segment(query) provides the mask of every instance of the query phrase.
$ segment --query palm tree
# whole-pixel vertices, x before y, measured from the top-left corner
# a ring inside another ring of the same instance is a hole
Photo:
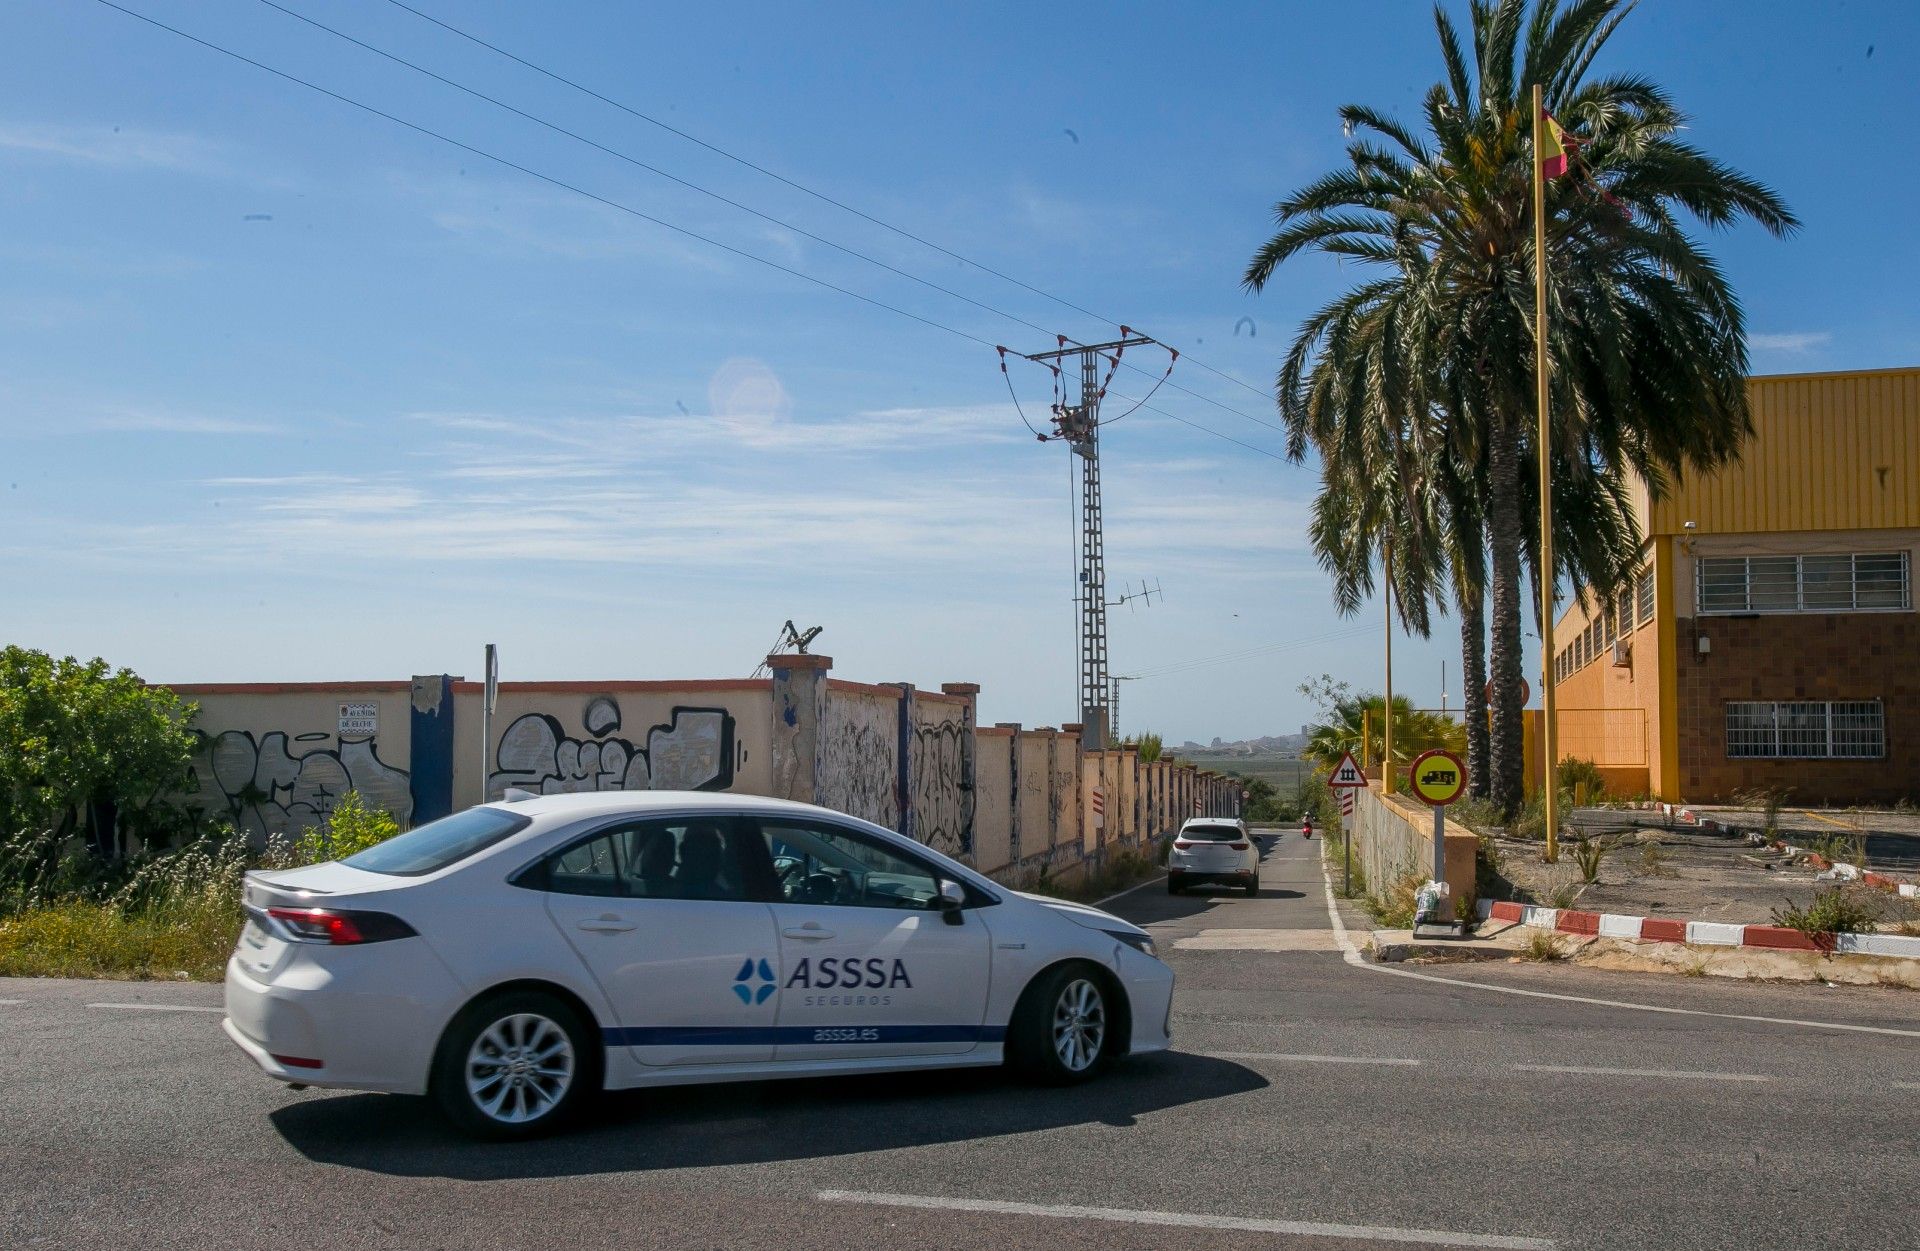
[[[1308,738],[1300,757],[1311,762],[1319,773],[1331,772],[1345,753],[1378,761],[1384,752],[1384,698],[1370,693],[1340,698],[1328,711],[1326,720],[1309,727]],[[1464,730],[1461,724],[1434,712],[1413,709],[1406,696],[1394,696],[1393,733],[1394,763],[1402,766],[1422,752],[1437,747],[1459,752],[1464,746]]]
[[[1404,396],[1387,418],[1466,467],[1474,514],[1484,522],[1493,708],[1490,749],[1492,798],[1512,810],[1522,791],[1520,711],[1523,553],[1537,541],[1526,506],[1533,463],[1533,292],[1536,261],[1531,236],[1531,86],[1541,84],[1549,112],[1581,137],[1579,167],[1547,188],[1554,499],[1613,513],[1625,499],[1628,470],[1659,495],[1681,472],[1708,470],[1735,457],[1751,429],[1745,389],[1747,359],[1742,310],[1724,274],[1681,225],[1684,217],[1717,228],[1747,217],[1780,236],[1799,224],[1775,193],[1680,139],[1685,118],[1658,85],[1634,75],[1588,78],[1593,61],[1631,7],[1630,0],[1534,0],[1472,0],[1470,58],[1445,10],[1434,11],[1446,76],[1425,94],[1422,134],[1365,105],[1346,106],[1349,162],[1276,205],[1277,232],[1257,251],[1243,278],[1256,292],[1293,255],[1314,250],[1383,270],[1305,322],[1277,378],[1277,401],[1297,459],[1311,444],[1324,460],[1353,455],[1345,425],[1382,417],[1366,391]],[[1388,372],[1387,355],[1411,372]]]

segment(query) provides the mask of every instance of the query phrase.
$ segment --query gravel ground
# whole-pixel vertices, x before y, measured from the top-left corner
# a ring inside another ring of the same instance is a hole
[[[1615,841],[1603,864],[1598,882],[1581,885],[1574,906],[1587,910],[1738,923],[1765,923],[1784,904],[1806,905],[1825,884],[1815,882],[1815,869],[1773,851],[1751,848],[1740,834],[1706,832],[1695,827],[1663,825],[1660,814],[1585,808],[1574,815],[1575,829]],[[1556,889],[1580,882],[1571,848],[1564,845],[1559,864],[1542,863],[1540,843],[1496,837],[1502,872],[1511,882],[1542,900],[1551,900]],[[1902,873],[1910,856],[1920,863],[1920,835],[1890,832],[1875,834],[1869,842],[1869,868]],[[1920,920],[1911,902],[1874,892],[1884,903],[1884,921]],[[1799,829],[1786,829],[1790,841],[1802,841]],[[1759,814],[1745,814],[1759,829]]]

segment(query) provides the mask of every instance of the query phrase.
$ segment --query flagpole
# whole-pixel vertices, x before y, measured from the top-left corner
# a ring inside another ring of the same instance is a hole
[[[1385,679],[1382,781],[1384,795],[1394,794],[1394,771],[1392,747],[1393,693],[1391,673],[1393,624],[1392,615],[1393,588],[1392,583],[1392,539],[1390,532],[1383,537],[1383,570],[1385,617]]]
[[[1541,659],[1543,706],[1541,739],[1544,783],[1545,858],[1549,863],[1558,859],[1558,800],[1555,774],[1556,756],[1555,693],[1553,681],[1553,647],[1555,583],[1553,551],[1549,401],[1549,369],[1547,347],[1547,284],[1545,190],[1543,133],[1545,116],[1542,86],[1532,86],[1533,130],[1533,187],[1536,307],[1535,314],[1538,467],[1540,506],[1539,572],[1537,576],[1541,614]]]

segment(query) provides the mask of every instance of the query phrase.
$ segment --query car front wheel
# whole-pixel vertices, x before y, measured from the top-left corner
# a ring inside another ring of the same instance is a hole
[[[1009,1028],[1008,1053],[1011,1063],[1031,1077],[1050,1084],[1063,1085],[1084,1081],[1096,1075],[1110,1057],[1115,1014],[1103,981],[1086,965],[1065,965],[1042,974],[1022,997]]]
[[[590,1032],[573,1007],[558,997],[536,991],[507,993],[471,1006],[449,1028],[436,1058],[431,1091],[445,1115],[460,1129],[475,1136],[496,1139],[527,1138],[550,1131],[564,1121],[577,1106],[583,1090],[598,1079]]]

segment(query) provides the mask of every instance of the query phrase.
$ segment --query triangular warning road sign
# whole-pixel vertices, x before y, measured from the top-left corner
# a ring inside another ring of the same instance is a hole
[[[1366,788],[1369,784],[1349,751],[1342,758],[1329,777],[1327,784],[1333,788]]]

